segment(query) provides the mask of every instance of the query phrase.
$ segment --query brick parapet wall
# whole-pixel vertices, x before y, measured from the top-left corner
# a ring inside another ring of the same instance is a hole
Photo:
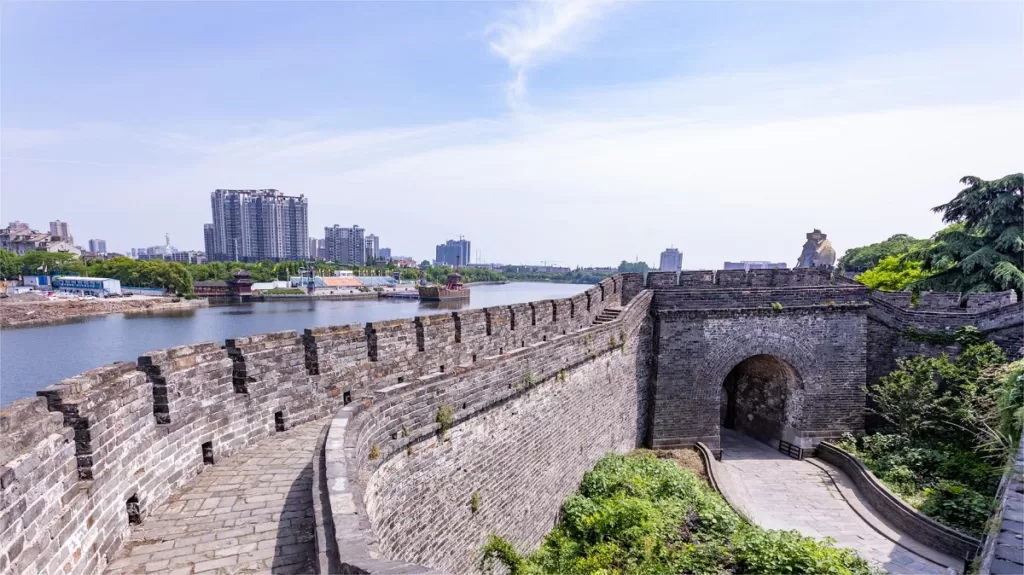
[[[576,488],[580,477],[604,452],[629,450],[640,442],[646,425],[650,291],[638,295],[617,320],[566,335],[560,335],[458,367],[449,373],[429,375],[377,390],[371,400],[343,407],[333,421],[326,447],[328,483],[341,563],[368,572],[413,564],[459,573],[473,568],[485,534],[498,531],[525,549],[534,546],[552,525],[562,499]],[[451,409],[452,427],[441,437],[438,414],[443,405]],[[475,514],[469,507],[474,490],[481,497],[480,510]],[[526,517],[516,513],[526,498],[532,500]],[[421,475],[437,476],[430,482]]]
[[[136,363],[124,362],[102,367],[45,388],[38,399],[15,401],[2,409],[4,430],[0,445],[0,571],[52,573],[99,573],[129,533],[129,498],[143,521],[149,511],[204,470],[204,451],[216,461],[277,431],[280,426],[288,427],[330,414],[346,403],[372,397],[376,390],[433,374],[495,354],[513,342],[526,349],[558,333],[572,334],[588,326],[606,305],[618,305],[621,291],[612,280],[603,303],[597,285],[581,295],[594,301],[590,310],[578,314],[569,298],[550,303],[561,312],[557,320],[532,322],[536,307],[522,306],[522,326],[506,336],[487,335],[488,315],[484,310],[470,310],[413,319],[312,328],[301,334],[289,331],[184,346],[143,354]],[[509,305],[497,311],[510,316]]]

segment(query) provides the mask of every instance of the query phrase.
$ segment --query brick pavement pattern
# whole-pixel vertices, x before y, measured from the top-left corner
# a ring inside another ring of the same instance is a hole
[[[838,546],[853,548],[866,560],[894,574],[946,574],[947,569],[897,545],[880,534],[855,513],[824,471],[807,462],[793,459],[750,437],[728,429],[722,429],[723,463],[735,483],[754,522],[768,529],[794,529],[807,536],[832,537]]]
[[[107,574],[140,573],[194,574],[203,573],[315,573],[314,520],[312,514],[312,455],[318,435],[326,420],[306,423],[276,434],[230,457],[205,468],[197,479],[147,516],[142,524],[135,528],[106,570]]]

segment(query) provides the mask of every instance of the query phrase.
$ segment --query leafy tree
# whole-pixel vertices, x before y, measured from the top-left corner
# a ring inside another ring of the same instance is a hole
[[[942,213],[944,222],[963,226],[948,228],[934,237],[932,245],[923,251],[923,270],[935,272],[932,276],[917,283],[920,288],[968,293],[1014,289],[1020,297],[1024,296],[1024,273],[1021,269],[1024,256],[1024,174],[1016,173],[997,180],[988,181],[972,176],[963,177],[960,182],[967,186],[948,203],[932,208],[935,212]]]
[[[905,234],[896,234],[882,242],[847,250],[837,265],[837,271],[841,273],[847,270],[856,271],[864,271],[875,267],[883,260],[889,257],[908,253],[929,245],[929,240],[920,240]]]
[[[904,258],[898,255],[893,255],[883,259],[874,267],[856,276],[855,280],[875,289],[886,291],[900,291],[928,276],[921,268],[921,262]]]
[[[18,277],[22,271],[22,258],[12,251],[0,249],[0,278],[11,279]]]
[[[636,262],[628,262],[624,260],[618,265],[618,271],[623,273],[630,272],[634,272],[645,273],[650,270],[649,265],[642,261]]]
[[[23,268],[27,267],[30,274],[36,273],[40,273],[45,266],[46,273],[83,273],[87,267],[72,254],[63,252],[30,251],[26,253],[21,257],[21,261]]]

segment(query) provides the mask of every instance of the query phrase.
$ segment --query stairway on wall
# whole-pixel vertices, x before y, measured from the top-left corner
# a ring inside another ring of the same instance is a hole
[[[601,311],[597,317],[595,318],[593,323],[596,325],[607,323],[616,319],[623,309],[619,307],[608,307]]]

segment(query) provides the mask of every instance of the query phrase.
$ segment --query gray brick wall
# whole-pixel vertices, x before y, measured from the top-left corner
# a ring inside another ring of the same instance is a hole
[[[591,323],[605,305],[618,305],[621,284],[611,280],[604,285],[605,301],[601,301],[602,288],[594,287],[577,297],[593,301],[589,310],[567,299],[483,310],[469,310],[405,320],[323,327],[230,339],[222,345],[208,342],[146,353],[135,362],[122,362],[93,370],[43,389],[39,398],[14,402],[3,408],[0,446],[0,571],[55,573],[99,573],[130,531],[127,499],[136,497],[141,518],[204,470],[202,444],[211,442],[215,461],[276,432],[279,413],[286,427],[328,415],[346,403],[368,401],[378,390],[451,374],[453,369],[501,353],[524,353],[558,333],[572,334]],[[511,331],[513,312],[518,322]]]

